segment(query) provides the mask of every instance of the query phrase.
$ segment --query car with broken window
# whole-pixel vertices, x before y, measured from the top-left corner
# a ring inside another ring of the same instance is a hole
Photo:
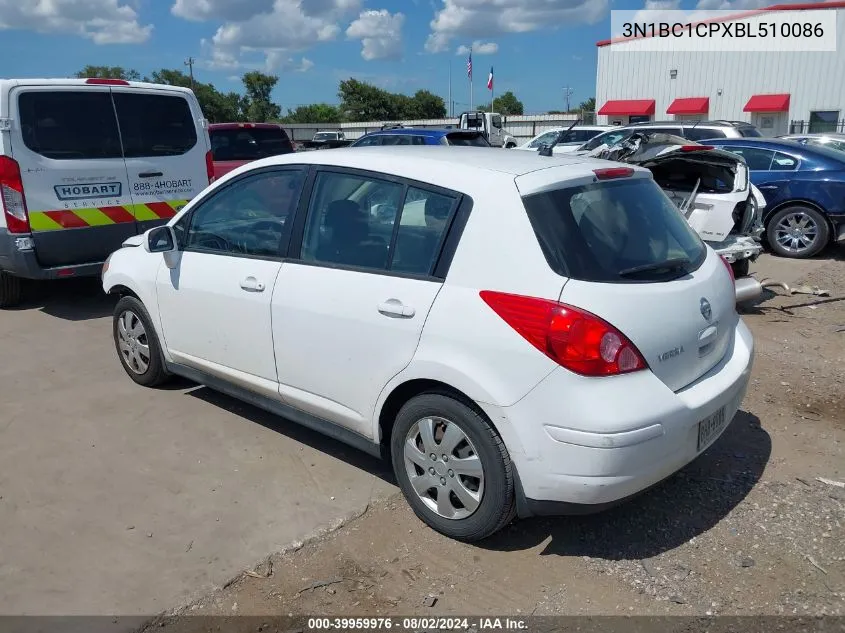
[[[610,126],[602,126],[577,125],[573,126],[553,128],[542,132],[527,142],[514,148],[526,151],[535,151],[544,145],[553,144],[553,153],[564,153],[573,152],[591,139],[614,128]]]
[[[705,241],[730,262],[737,277],[747,276],[750,264],[763,252],[759,239],[762,232],[761,211],[766,201],[750,182],[748,167],[742,158],[714,146],[692,142],[684,138],[664,133],[635,130],[610,145],[601,145],[585,155],[592,157],[638,165],[650,169],[655,181],[678,207],[691,225]]]
[[[150,388],[176,375],[189,378],[388,460],[410,506],[430,527],[458,540],[473,541],[492,535],[516,517],[600,510],[648,488],[679,470],[718,440],[738,410],[747,388],[755,350],[751,333],[737,313],[731,267],[699,238],[644,167],[601,160],[467,147],[375,147],[289,154],[248,163],[214,183],[164,226],[128,240],[103,267],[103,290],[120,297],[114,310],[112,335],[118,362],[134,382]]]

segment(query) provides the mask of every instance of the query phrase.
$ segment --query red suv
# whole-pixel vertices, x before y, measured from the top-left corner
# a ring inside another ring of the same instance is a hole
[[[218,178],[244,164],[261,158],[294,152],[294,149],[288,135],[280,125],[267,123],[218,123],[209,125],[209,132],[213,162],[214,178]]]

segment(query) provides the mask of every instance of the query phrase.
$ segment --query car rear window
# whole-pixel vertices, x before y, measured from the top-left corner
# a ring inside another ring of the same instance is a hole
[[[108,91],[28,91],[19,95],[18,104],[22,137],[27,148],[50,159],[67,160],[122,158],[120,138],[111,98]]]
[[[685,139],[686,138],[693,141],[699,141],[709,139],[726,138],[726,134],[724,131],[717,128],[704,128],[688,127],[683,130]]]
[[[562,276],[585,281],[609,283],[635,283],[671,280],[697,269],[706,258],[706,248],[675,206],[651,178],[631,178],[559,189],[526,196],[523,200],[528,216],[546,259],[551,268]]]
[[[448,145],[458,146],[490,147],[489,143],[483,135],[479,133],[466,133],[455,132],[449,133],[445,136]]]
[[[186,99],[178,95],[168,95],[148,93],[114,92],[113,97],[118,117],[125,158],[154,157],[182,155],[191,150],[197,143],[196,123]]]
[[[236,129],[215,129],[210,131],[210,137],[214,161],[250,161],[272,156],[294,152],[293,148],[286,132],[281,128],[240,128]]]

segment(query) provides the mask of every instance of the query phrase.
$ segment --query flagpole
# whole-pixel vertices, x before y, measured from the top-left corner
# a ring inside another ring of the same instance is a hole
[[[490,87],[491,91],[491,114],[495,112],[494,105],[495,99],[494,95],[495,85],[495,78],[493,75],[493,69],[491,66],[491,83]]]
[[[469,58],[470,60],[470,111],[474,111],[473,86],[473,82],[474,68],[472,62],[472,47],[470,46]]]
[[[453,115],[452,106],[452,77],[451,58],[449,61],[449,88],[448,92],[449,100],[447,110],[450,119]]]

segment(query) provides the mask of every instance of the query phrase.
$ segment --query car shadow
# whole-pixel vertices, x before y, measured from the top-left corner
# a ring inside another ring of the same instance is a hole
[[[204,386],[199,386],[186,393],[192,396],[287,437],[333,457],[361,470],[371,473],[384,481],[395,485],[392,469],[388,463],[339,441],[305,427],[297,423],[244,402]]]
[[[637,560],[650,558],[678,547],[712,528],[729,514],[749,493],[762,476],[771,454],[771,439],[756,416],[740,410],[718,441],[684,469],[655,487],[612,509],[592,515],[531,519],[515,523],[498,534],[478,544],[480,548],[498,551],[513,551],[531,549],[546,543],[540,555],[579,556],[611,560]]]
[[[82,321],[110,316],[112,314],[118,298],[104,294],[99,278],[88,277],[56,281],[29,281],[25,284],[22,304],[6,310],[24,311],[36,309],[51,316],[70,321]]]

